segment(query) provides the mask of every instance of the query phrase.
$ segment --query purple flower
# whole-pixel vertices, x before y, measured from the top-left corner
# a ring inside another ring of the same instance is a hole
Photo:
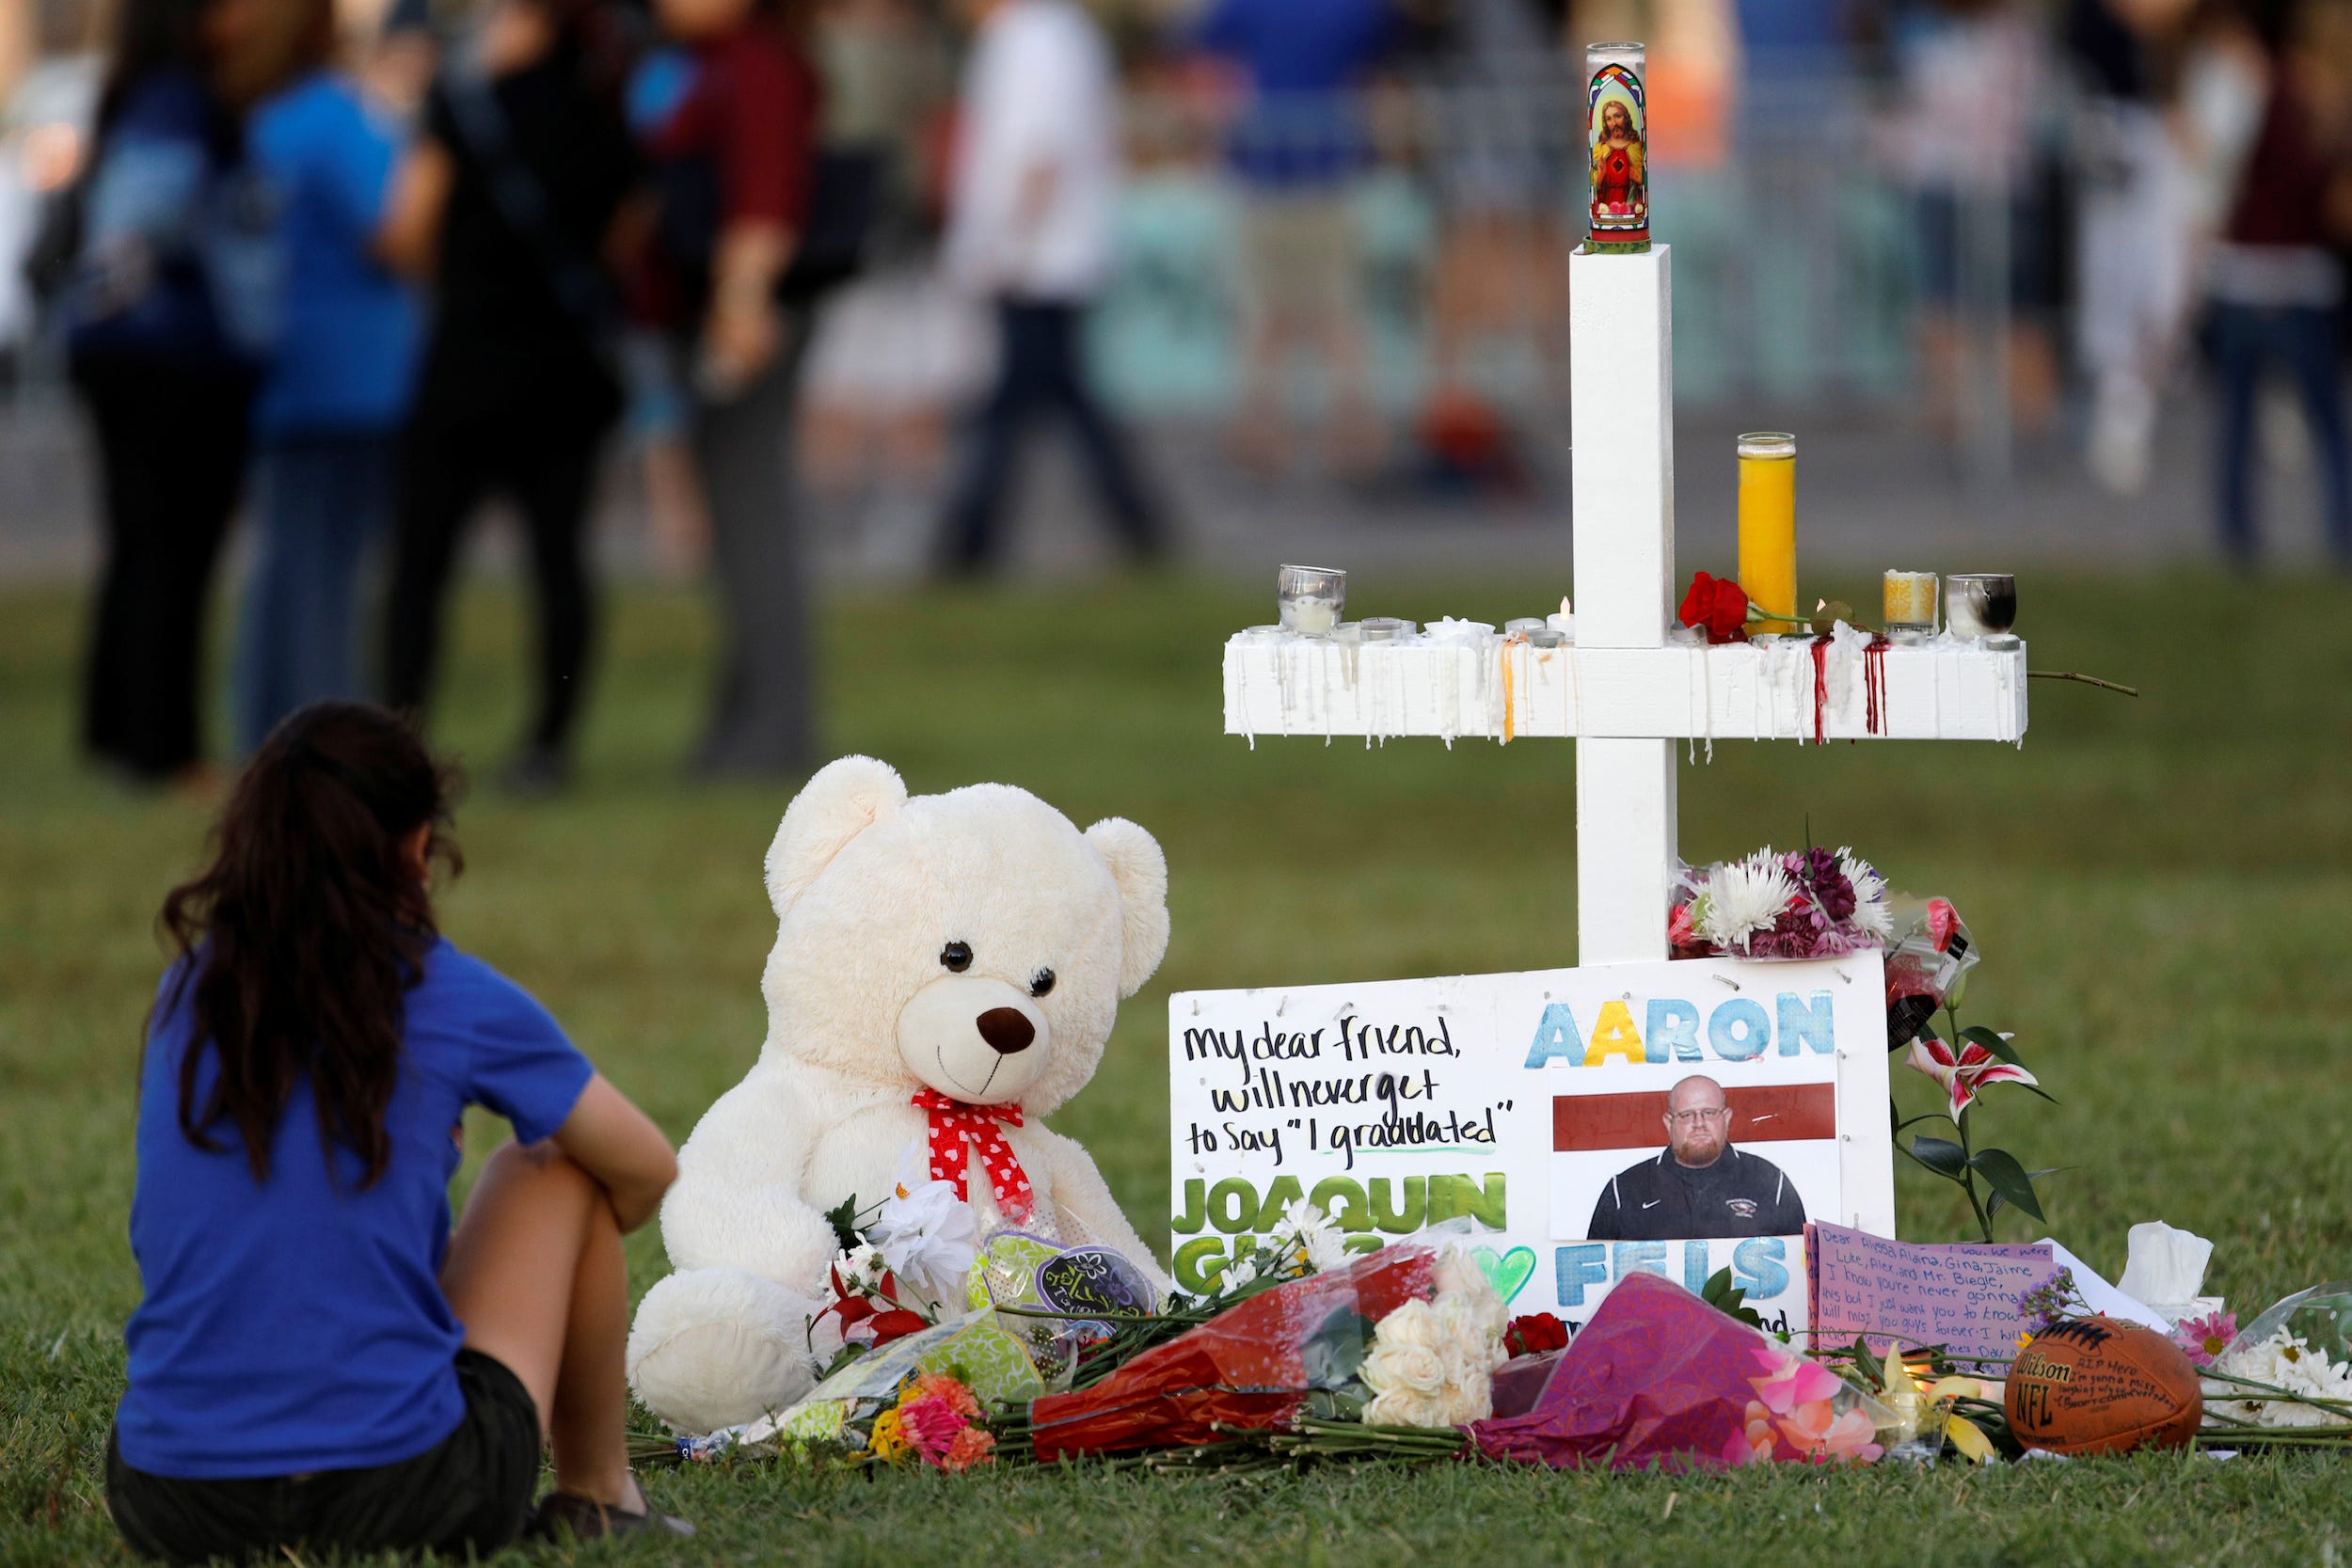
[[[2071,1268],[2060,1268],[2048,1283],[2022,1293],[2018,1300],[2018,1310],[2029,1333],[2040,1334],[2070,1317],[2075,1305],[2076,1290]]]
[[[1857,899],[1852,884],[1840,868],[1837,855],[1831,849],[1817,847],[1789,857],[1788,870],[1809,893],[1826,926],[1849,920],[1856,909]]]

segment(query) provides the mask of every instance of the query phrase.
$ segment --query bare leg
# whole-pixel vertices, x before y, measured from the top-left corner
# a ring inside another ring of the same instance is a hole
[[[628,1286],[618,1227],[602,1186],[549,1143],[525,1148],[509,1143],[487,1160],[453,1237],[442,1275],[443,1290],[466,1329],[466,1344],[509,1367],[532,1394],[553,1454],[558,1489],[634,1512],[644,1507],[626,1461],[624,1354],[628,1326]]]

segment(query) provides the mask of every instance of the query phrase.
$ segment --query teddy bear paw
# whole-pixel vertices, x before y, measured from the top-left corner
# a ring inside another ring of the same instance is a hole
[[[628,1383],[640,1400],[675,1431],[698,1434],[751,1421],[791,1405],[815,1385],[808,1324],[820,1308],[811,1298],[742,1270],[713,1268],[677,1273],[657,1283],[641,1302],[626,1352]]]

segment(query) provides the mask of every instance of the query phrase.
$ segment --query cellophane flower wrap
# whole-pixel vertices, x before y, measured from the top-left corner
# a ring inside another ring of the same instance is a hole
[[[893,1339],[840,1367],[788,1409],[707,1434],[676,1440],[679,1457],[699,1461],[771,1452],[789,1448],[807,1452],[894,1458],[900,1444],[915,1449],[926,1463],[937,1463],[905,1429],[898,1406],[913,1387],[927,1379],[951,1379],[976,1400],[993,1404],[1024,1402],[1040,1392],[1044,1385],[1027,1346],[993,1309],[983,1311]],[[970,1456],[974,1440],[966,1440],[964,1453]]]
[[[1425,1302],[1437,1293],[1438,1260],[1436,1247],[1406,1243],[1387,1246],[1342,1269],[1310,1275],[1254,1295],[1177,1338],[1140,1354],[1089,1387],[1038,1398],[1029,1406],[1028,1426],[1039,1460],[1206,1444],[1220,1439],[1219,1427],[1263,1430],[1293,1423],[1317,1393],[1337,1394],[1359,1377],[1381,1321],[1411,1300]]]
[[[1821,1366],[1655,1275],[1633,1274],[1619,1283],[1571,1342],[1534,1406],[1522,1415],[1479,1421],[1469,1429],[1477,1448],[1490,1459],[1571,1468],[1602,1464],[1614,1468],[1719,1468],[1768,1461],[1868,1462],[1881,1454],[1878,1433],[1896,1425],[1893,1413]]]
[[[1899,1049],[1915,1039],[1939,1009],[1960,1006],[1968,974],[1980,959],[1973,936],[1948,899],[1900,898],[1890,903],[1893,935],[1887,946],[1884,967],[1890,1049]]]
[[[2208,1424],[2232,1423],[2249,1427],[2340,1429],[2352,1421],[2352,1281],[2334,1281],[2294,1293],[2254,1318],[2205,1369],[2209,1374],[2202,1386]]]

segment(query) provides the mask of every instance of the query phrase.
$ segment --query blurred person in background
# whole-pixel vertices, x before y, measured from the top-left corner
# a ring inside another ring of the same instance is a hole
[[[1931,0],[1899,16],[1892,39],[1900,90],[1894,145],[1898,163],[1914,193],[1917,217],[1922,297],[1917,335],[1931,426],[1947,441],[1960,435],[1968,412],[1969,335],[1988,295],[1997,304],[2007,330],[1993,346],[2000,357],[2010,422],[2020,430],[2039,433],[2055,418],[2058,389],[2057,356],[2045,318],[2050,293],[2042,272],[2040,234],[2048,218],[2034,197],[2035,141],[2057,89],[2040,24],[2010,0]]]
[[[847,512],[864,566],[904,577],[926,570],[935,558],[940,487],[954,414],[986,368],[993,320],[935,265],[954,106],[955,65],[946,20],[917,0],[835,0],[822,11],[818,35],[826,95],[823,138],[829,149],[854,150],[874,160],[884,224],[874,241],[871,272],[831,299],[814,323],[800,434],[808,491],[826,493]]]
[[[2078,183],[2075,245],[2075,354],[2090,393],[2084,458],[2094,480],[2116,494],[2137,494],[2146,486],[2152,468],[2159,395],[2185,330],[2189,301],[2190,184],[2168,116],[2171,101],[2171,59],[2190,0],[2070,0],[2063,21],[2063,40],[2081,91],[2072,128],[2073,162]]]
[[[1197,47],[1240,70],[1248,97],[1231,133],[1227,160],[1246,193],[1243,243],[1248,303],[1244,391],[1232,437],[1237,456],[1260,469],[1279,468],[1288,458],[1283,378],[1290,357],[1302,346],[1319,355],[1331,376],[1328,461],[1339,469],[1362,470],[1376,465],[1381,438],[1372,403],[1357,265],[1360,244],[1350,201],[1372,153],[1359,98],[1400,34],[1399,20],[1389,0],[1211,0],[1190,35]]]
[[[950,496],[946,516],[948,564],[957,572],[977,572],[995,558],[998,519],[1025,430],[1039,415],[1058,410],[1069,421],[1106,519],[1130,560],[1150,560],[1162,548],[1161,528],[1120,430],[1095,395],[1085,360],[1083,325],[1110,267],[1110,228],[1120,180],[1117,82],[1109,49],[1091,17],[1073,0],[960,0],[976,35],[962,86],[959,152],[944,255],[949,275],[962,286],[995,304],[999,351],[994,384],[973,418],[964,467]]]
[[[2217,465],[2220,537],[2227,557],[2241,567],[2252,563],[2258,548],[2254,489],[2256,408],[2263,383],[2273,368],[2286,372],[2304,409],[2323,478],[2327,544],[2339,569],[2352,569],[2352,432],[2348,432],[2342,377],[2344,277],[2341,248],[2352,233],[2352,86],[2345,13],[2336,7],[2313,7],[2280,20],[2271,37],[2278,42],[2265,109],[2208,269],[2209,330],[2220,397]]]
[[[404,166],[389,240],[396,261],[433,278],[434,315],[402,454],[394,570],[385,626],[385,689],[394,708],[421,708],[431,693],[450,580],[466,532],[485,499],[512,499],[525,527],[536,596],[538,688],[529,732],[503,782],[521,793],[549,793],[568,781],[572,735],[584,687],[595,621],[584,540],[602,448],[623,404],[619,372],[620,301],[612,269],[640,166],[619,100],[626,63],[620,22],[606,0],[498,0],[486,17],[474,57],[452,68],[428,94],[421,132]]]
[[[250,64],[229,58],[249,43],[251,10],[230,0],[125,0],[115,15],[115,40],[96,120],[94,163],[74,201],[81,240],[56,302],[73,380],[90,414],[100,457],[104,549],[85,671],[83,740],[92,758],[136,784],[201,784],[205,774],[199,717],[204,619],[218,555],[234,512],[247,454],[247,420],[262,344],[240,335],[234,275],[208,265],[208,243],[243,216],[237,204],[243,133],[237,107],[215,87],[222,73],[250,78]]]
[[[1565,404],[1566,367],[1567,214],[1583,182],[1573,176],[1565,154],[1583,119],[1563,52],[1564,5],[1560,0],[1451,0],[1438,14],[1439,197],[1448,217],[1435,284],[1432,414],[1441,414],[1452,403],[1478,403],[1468,378],[1470,351],[1480,335],[1523,338],[1554,385],[1555,401]]]
[[[722,647],[713,711],[692,766],[701,777],[780,778],[806,770],[817,744],[810,609],[803,551],[787,476],[799,366],[807,328],[803,313],[783,308],[779,293],[812,212],[821,95],[797,0],[656,0],[660,24],[691,53],[666,103],[642,119],[660,208],[639,303],[648,319],[667,330],[691,390],[685,423],[710,526],[711,572],[723,604]]]
[[[278,341],[255,405],[258,546],[242,604],[235,680],[241,749],[249,753],[280,718],[313,700],[357,694],[357,596],[362,560],[386,531],[392,509],[396,441],[409,404],[419,325],[415,301],[387,264],[396,138],[352,80],[336,70],[337,34],[332,0],[218,0],[259,8],[270,41],[266,95],[249,119],[248,146],[257,167],[274,187],[285,274]]]

